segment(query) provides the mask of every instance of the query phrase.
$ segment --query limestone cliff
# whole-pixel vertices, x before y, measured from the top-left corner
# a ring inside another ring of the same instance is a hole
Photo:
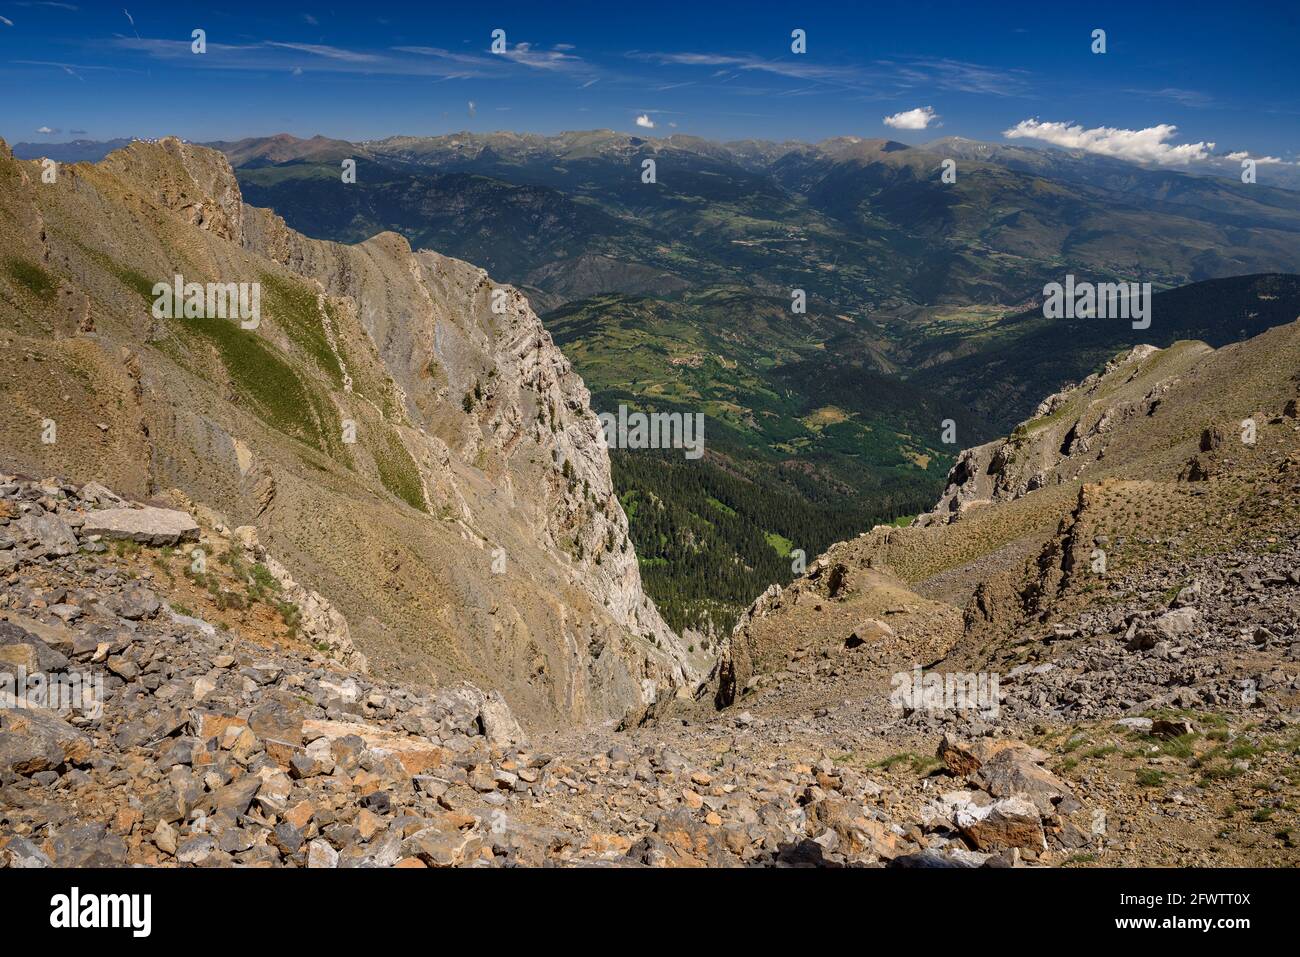
[[[15,413],[0,426],[0,452],[10,468],[104,481],[142,498],[172,488],[256,531],[297,582],[329,599],[347,617],[354,641],[375,668],[438,684],[463,678],[503,691],[522,717],[542,725],[611,718],[697,680],[700,669],[642,591],[639,570],[586,388],[518,291],[493,282],[482,269],[423,250],[388,232],[352,247],[314,240],[292,231],[274,213],[243,205],[231,167],[220,153],[168,139],[134,143],[101,162],[60,167],[56,183],[41,182],[41,165],[0,154],[0,236],[10,257],[0,283],[0,352],[12,372],[0,386]],[[152,316],[152,286],[178,275],[191,283],[258,283],[261,297],[260,323],[251,331],[228,319]],[[41,422],[57,422],[58,442],[41,442]]]

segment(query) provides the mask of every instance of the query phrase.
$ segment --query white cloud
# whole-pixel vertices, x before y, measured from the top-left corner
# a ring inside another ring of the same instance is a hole
[[[636,116],[636,125],[640,127],[649,128],[654,128],[655,124],[646,113]]]
[[[883,117],[883,123],[892,128],[904,130],[923,130],[929,127],[931,123],[940,119],[931,106],[925,106]]]
[[[1286,161],[1278,157],[1268,156],[1252,157],[1250,153],[1246,151],[1238,151],[1226,154],[1225,158],[1232,161],[1239,162],[1246,159],[1253,159],[1259,165],[1267,165],[1286,164]]]
[[[0,22],[2,22],[6,25],[11,27],[14,26],[13,21],[4,16],[0,16]]]
[[[1161,124],[1140,130],[1130,130],[1106,127],[1084,129],[1081,125],[1026,119],[1002,133],[1006,137],[1035,139],[1059,146],[1141,163],[1153,163],[1161,165],[1184,165],[1211,159],[1215,143],[1205,141],[1174,146],[1167,142],[1177,134],[1177,127],[1171,124]]]
[[[42,126],[34,131],[38,134],[47,135],[56,134],[60,132],[58,129],[46,126]]]

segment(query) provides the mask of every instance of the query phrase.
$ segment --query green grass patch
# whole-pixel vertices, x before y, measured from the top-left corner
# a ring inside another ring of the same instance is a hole
[[[795,544],[789,539],[775,532],[765,532],[764,537],[767,542],[777,553],[781,557],[788,557]]]
[[[54,277],[38,265],[16,257],[6,259],[4,267],[6,273],[14,282],[40,299],[49,300],[57,290],[58,284]]]
[[[388,491],[419,511],[425,511],[423,488],[417,465],[394,430],[387,426],[381,426],[381,437],[370,449],[382,483]]]
[[[270,274],[262,274],[260,278],[264,295],[263,306],[268,317],[274,319],[295,345],[302,349],[325,374],[336,388],[341,388],[343,383],[342,372],[337,358],[325,332],[315,292],[299,282],[279,278]]]
[[[284,355],[255,331],[242,329],[236,321],[214,318],[172,319],[172,327],[207,343],[215,349],[232,383],[237,403],[247,403],[255,414],[275,430],[301,440],[323,452],[341,457],[341,438],[336,410],[310,383],[301,378]]]
[[[1138,771],[1135,776],[1135,784],[1144,787],[1159,787],[1163,785],[1167,776],[1165,772],[1149,768]]]

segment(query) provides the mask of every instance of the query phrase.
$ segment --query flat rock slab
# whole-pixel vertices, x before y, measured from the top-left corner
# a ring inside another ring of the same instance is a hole
[[[114,508],[88,512],[82,530],[82,536],[99,535],[111,539],[127,539],[144,544],[159,546],[176,544],[183,541],[197,541],[199,537],[199,527],[192,517],[184,511],[164,509],[155,507],[138,508]]]

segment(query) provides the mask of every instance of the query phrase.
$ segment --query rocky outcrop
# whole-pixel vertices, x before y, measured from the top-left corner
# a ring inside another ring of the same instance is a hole
[[[1075,479],[1084,465],[1103,459],[1109,435],[1120,422],[1150,413],[1176,373],[1163,374],[1145,362],[1161,350],[1142,344],[1111,360],[1101,371],[1041,401],[1031,418],[1020,424],[1008,437],[962,451],[949,473],[944,490],[935,506],[912,521],[915,528],[957,522],[970,510],[998,502],[1012,501],[1045,486],[1058,485]],[[1140,380],[1140,391],[1135,394],[1133,382]]]

